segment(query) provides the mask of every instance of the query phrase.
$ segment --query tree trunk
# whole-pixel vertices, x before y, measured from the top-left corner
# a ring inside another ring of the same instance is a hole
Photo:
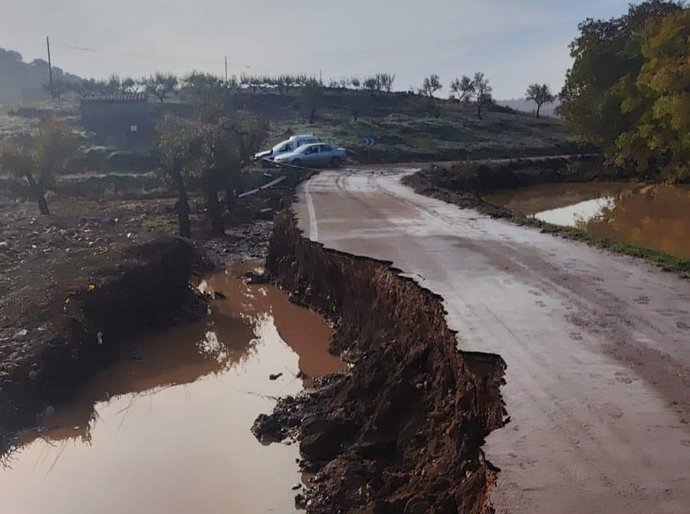
[[[207,207],[207,213],[209,220],[211,223],[211,229],[214,234],[223,235],[225,232],[225,228],[222,217],[222,209],[218,197],[217,190],[214,188],[207,188],[205,192]]]
[[[48,205],[45,196],[43,189],[38,185],[32,175],[30,173],[25,176],[30,186],[32,192],[38,204],[39,210],[42,215],[48,215],[50,214]]]
[[[481,102],[477,102],[477,109],[478,119],[482,120],[482,104]]]
[[[178,193],[178,200],[175,205],[178,218],[179,236],[187,238],[191,238],[191,229],[189,216],[190,210],[187,190],[182,176],[178,169],[173,175],[173,179]]]
[[[315,109],[311,109],[309,117],[309,124],[313,124],[315,120],[316,113],[316,109],[314,108]]]
[[[231,213],[235,207],[235,188],[232,186],[228,186],[225,191],[225,201],[227,210]]]
[[[542,105],[543,104],[537,104],[536,117],[539,118],[540,118],[540,109]]]

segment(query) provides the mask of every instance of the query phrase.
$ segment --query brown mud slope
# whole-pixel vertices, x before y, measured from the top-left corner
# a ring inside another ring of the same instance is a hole
[[[19,320],[21,324],[13,324],[12,333],[4,335],[0,341],[0,450],[8,449],[12,432],[40,421],[40,412],[55,403],[65,399],[92,373],[117,357],[121,343],[127,338],[153,328],[171,323],[177,318],[194,314],[200,306],[199,296],[190,289],[188,282],[192,269],[193,249],[187,242],[177,239],[163,239],[112,252],[110,261],[119,263],[101,269],[79,288],[46,292],[46,296]]]
[[[440,188],[455,192],[479,195],[502,189],[510,189],[548,183],[577,182],[603,180],[619,180],[631,177],[631,171],[604,166],[600,158],[595,155],[574,155],[566,157],[553,157],[467,162],[456,163],[448,166],[434,166],[404,178],[403,182],[416,189],[431,188]]]
[[[455,333],[447,327],[441,298],[401,275],[386,263],[329,250],[302,237],[292,217],[282,213],[276,221],[267,259],[269,272],[298,301],[322,312],[337,325],[333,348],[354,364],[348,373],[330,377],[311,394],[281,401],[272,415],[258,418],[253,432],[263,440],[280,440],[290,435],[299,438],[304,468],[317,473],[303,497],[298,497],[309,513],[361,512],[376,513],[491,513],[489,498],[498,471],[485,461],[481,448],[487,434],[503,425],[505,412],[500,392],[505,366],[500,356],[459,352]]]

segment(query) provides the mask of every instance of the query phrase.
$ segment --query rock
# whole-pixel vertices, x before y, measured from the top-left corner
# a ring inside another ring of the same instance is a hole
[[[295,507],[298,509],[302,510],[306,508],[306,500],[305,496],[301,494],[297,494],[295,497]]]

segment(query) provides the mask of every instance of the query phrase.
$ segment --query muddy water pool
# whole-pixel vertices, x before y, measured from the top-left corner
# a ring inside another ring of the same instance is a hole
[[[581,228],[593,234],[656,250],[678,257],[690,258],[690,185],[633,185],[629,183],[598,183],[587,183],[547,184],[496,193],[483,197],[488,201],[535,217],[540,220],[559,225]]]
[[[221,273],[208,278],[201,286],[216,295],[209,315],[204,321],[148,335],[126,346],[120,359],[108,369],[98,372],[70,403],[49,408],[42,417],[43,430],[23,433],[16,451],[4,458],[0,473],[0,512],[10,514],[94,514],[284,513],[294,511],[294,486],[302,481],[296,461],[299,455],[296,445],[261,445],[249,431],[258,414],[271,412],[276,397],[300,392],[315,377],[343,369],[342,362],[327,352],[332,330],[319,315],[291,304],[285,294],[273,286],[247,285],[232,273]],[[269,376],[281,373],[281,377],[270,381]]]

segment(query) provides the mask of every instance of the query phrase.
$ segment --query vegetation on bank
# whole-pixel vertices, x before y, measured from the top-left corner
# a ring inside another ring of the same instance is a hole
[[[690,278],[690,259],[672,256],[658,251],[633,245],[622,241],[595,235],[582,229],[551,224],[484,200],[483,195],[500,188],[512,188],[543,183],[588,181],[594,178],[605,180],[631,178],[630,174],[620,169],[609,168],[605,174],[597,171],[601,163],[591,157],[572,157],[532,160],[513,160],[477,163],[461,163],[448,168],[434,166],[404,178],[403,182],[419,193],[451,203],[463,208],[471,208],[489,216],[508,220],[517,224],[537,228],[543,232],[585,242],[592,246],[635,257],[642,258],[659,266],[666,271],[674,272],[684,278]]]
[[[586,20],[579,25],[580,34],[570,46],[574,64],[567,74],[559,111],[571,128],[584,139],[602,148],[611,164],[634,167],[639,173],[654,174],[666,181],[690,180],[690,7],[674,1],[649,0],[637,5],[632,5],[624,16],[609,20]]]

